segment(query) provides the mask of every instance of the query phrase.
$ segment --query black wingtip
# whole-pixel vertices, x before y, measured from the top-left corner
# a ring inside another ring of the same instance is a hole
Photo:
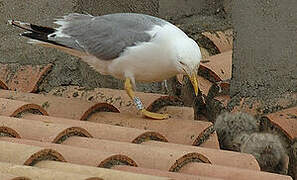
[[[55,45],[70,48],[62,44],[58,43],[54,41],[49,40],[47,36],[47,34],[43,33],[29,32],[26,32],[19,34],[24,37],[30,38],[31,39],[36,40],[47,43],[53,44]]]
[[[48,27],[33,25],[35,24],[30,24],[31,29],[32,29],[37,32],[41,33],[50,34],[54,33],[56,30],[52,28]]]
[[[8,20],[8,22],[9,24],[20,28],[31,32],[46,34],[50,34],[55,32],[56,30],[53,28],[45,27],[32,24],[19,21],[12,20]]]

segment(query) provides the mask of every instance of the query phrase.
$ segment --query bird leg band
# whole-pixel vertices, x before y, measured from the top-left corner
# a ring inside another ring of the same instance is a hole
[[[144,107],[139,97],[134,97],[133,100],[135,105],[138,110],[143,110],[144,108]]]

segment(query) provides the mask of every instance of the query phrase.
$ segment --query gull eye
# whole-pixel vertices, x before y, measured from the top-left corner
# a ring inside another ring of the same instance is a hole
[[[181,61],[179,61],[180,64],[184,66],[187,65]]]

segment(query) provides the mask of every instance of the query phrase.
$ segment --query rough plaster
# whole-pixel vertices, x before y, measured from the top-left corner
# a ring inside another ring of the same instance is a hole
[[[263,1],[259,0],[251,1],[239,0],[234,2],[233,17],[235,36],[234,46],[233,69],[233,75],[231,93],[233,95],[240,93],[241,96],[269,96],[291,91],[296,91],[297,83],[297,36],[296,32],[297,28],[297,2],[289,0],[280,1],[276,0]]]
[[[297,10],[297,1],[285,0],[281,1],[275,0],[255,0],[253,1],[239,0],[233,2],[232,15],[235,35],[234,36],[233,67],[231,86],[231,95],[233,99],[245,97],[261,100],[272,108],[277,108],[272,106],[279,106],[278,102],[274,99],[279,99],[286,98],[286,100],[291,101],[287,96],[292,93],[297,91],[297,48],[296,44],[297,40]],[[291,105],[297,102],[293,99]]]

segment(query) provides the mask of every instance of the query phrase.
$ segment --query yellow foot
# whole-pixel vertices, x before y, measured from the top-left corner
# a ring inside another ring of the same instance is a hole
[[[161,120],[168,119],[169,117],[169,115],[167,114],[162,114],[150,112],[144,109],[141,110],[143,116],[144,116],[151,119],[157,120]]]

